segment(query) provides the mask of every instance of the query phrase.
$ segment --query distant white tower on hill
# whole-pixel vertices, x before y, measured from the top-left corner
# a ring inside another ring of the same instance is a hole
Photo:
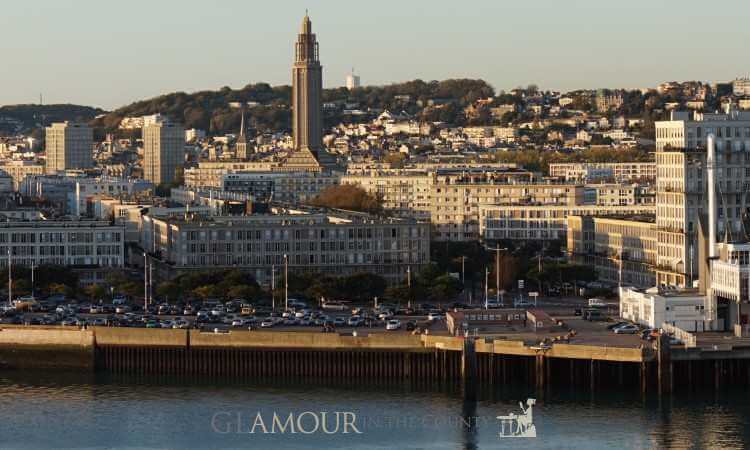
[[[346,80],[346,88],[350,90],[361,87],[360,81],[360,77],[359,76],[354,74],[354,70],[353,67],[349,75],[347,75]]]

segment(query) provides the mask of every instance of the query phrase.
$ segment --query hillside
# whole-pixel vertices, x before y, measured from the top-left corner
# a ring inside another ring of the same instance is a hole
[[[178,92],[136,102],[118,109],[94,121],[94,125],[109,130],[116,129],[122,118],[160,113],[184,124],[186,128],[200,128],[213,135],[236,132],[240,124],[240,110],[229,105],[233,102],[257,102],[258,106],[247,109],[246,120],[249,127],[264,131],[275,130],[289,130],[291,126],[291,113],[290,108],[291,86],[271,86],[265,83],[248,84],[239,91],[226,87],[216,91],[201,91],[190,94]],[[350,91],[345,88],[325,89],[323,93],[323,102],[334,102],[339,106],[324,113],[325,126],[331,126],[341,122],[356,119],[343,114],[344,104],[356,104],[358,108],[390,109],[397,111],[404,110],[412,114],[420,113],[422,109],[416,102],[437,99],[449,100],[451,104],[443,112],[450,119],[450,114],[456,114],[465,106],[477,99],[495,95],[493,88],[482,80],[458,79],[426,82],[421,80],[383,86],[367,86]]]
[[[7,135],[27,132],[36,128],[40,128],[42,124],[47,125],[53,122],[67,121],[90,121],[98,115],[103,114],[105,111],[101,109],[92,107],[69,104],[52,104],[48,105],[30,104],[19,104],[15,105],[8,105],[0,107],[0,135]]]

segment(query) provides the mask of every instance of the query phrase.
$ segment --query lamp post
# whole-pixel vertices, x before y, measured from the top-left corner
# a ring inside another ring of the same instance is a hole
[[[147,314],[148,304],[148,265],[147,254],[144,250],[143,254],[144,260],[144,314]]]
[[[285,289],[285,311],[288,311],[288,255],[284,253],[284,267]]]
[[[31,294],[32,300],[35,299],[35,265],[33,261],[32,260],[31,267]]]
[[[496,301],[499,306],[500,303],[500,252],[509,250],[506,248],[501,248],[499,247],[495,248],[491,248],[485,245],[485,249],[491,251],[495,251],[496,253]]]
[[[275,264],[272,264],[271,284],[272,304],[272,311],[276,312],[275,311]]]
[[[410,266],[407,266],[407,284],[408,290],[407,307],[411,309],[411,273]]]
[[[9,306],[12,305],[12,256],[11,248],[9,245],[8,250],[8,300]]]
[[[490,271],[489,267],[485,267],[484,270],[484,309],[487,309],[487,300],[489,296],[490,290]]]

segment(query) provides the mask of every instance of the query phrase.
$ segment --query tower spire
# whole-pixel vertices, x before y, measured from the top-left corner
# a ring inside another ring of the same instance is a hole
[[[244,136],[245,132],[245,110],[244,105],[241,110],[241,117],[240,136]]]

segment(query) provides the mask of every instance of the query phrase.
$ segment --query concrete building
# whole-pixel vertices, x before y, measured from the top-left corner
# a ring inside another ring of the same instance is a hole
[[[360,77],[354,73],[354,69],[352,69],[351,73],[347,75],[345,84],[347,88],[347,89],[351,90],[359,88],[361,86]]]
[[[651,187],[637,184],[592,184],[585,187],[595,192],[595,204],[605,206],[648,205],[655,205],[655,193]]]
[[[639,213],[634,211],[630,214],[617,217],[607,217],[603,215],[570,215],[567,219],[567,242],[566,249],[569,260],[577,263],[591,266],[596,270],[599,280],[615,285],[634,286],[640,288],[648,288],[656,284],[657,241],[658,231],[652,215],[634,215]]]
[[[750,96],[750,78],[738,78],[732,82],[732,89],[735,96],[741,97],[746,96]]]
[[[68,122],[53,124],[46,128],[45,138],[46,146],[46,172],[51,174],[68,169],[83,169],[93,167],[93,131],[87,124]]]
[[[172,274],[192,270],[202,270],[208,267],[239,267],[250,270],[261,284],[270,284],[272,267],[276,266],[277,276],[284,267],[285,257],[290,271],[320,273],[338,276],[365,272],[378,274],[393,283],[405,279],[408,269],[415,271],[429,262],[430,252],[429,224],[405,219],[382,219],[363,214],[329,214],[325,212],[310,212],[295,210],[275,210],[270,214],[239,216],[164,218],[147,215],[143,217],[143,247],[160,256],[161,270]]]
[[[114,268],[124,267],[124,230],[122,226],[112,225],[107,221],[51,220],[42,221],[0,222],[0,263],[7,268],[8,260],[8,246],[11,250],[12,264],[29,267],[33,264],[37,267],[46,264],[68,266],[80,274],[82,284],[102,282],[107,272]]]
[[[654,286],[648,289],[620,288],[620,313],[622,318],[651,328],[662,328],[665,324],[677,327],[682,330],[693,332],[699,332],[711,330],[711,321],[705,308],[705,295],[700,294],[697,289],[688,289],[684,288],[667,290],[660,290]]]
[[[656,162],[597,163],[584,162],[586,163],[549,163],[549,172],[550,176],[564,179],[569,182],[587,183],[599,180],[612,180],[618,183],[647,182],[655,182],[656,176]]]
[[[173,122],[163,121],[157,121],[143,126],[143,138],[144,152],[143,167],[144,179],[150,181],[156,185],[171,183],[182,170],[185,156],[185,134],[182,126]]]
[[[19,190],[22,194],[37,198],[43,198],[59,205],[65,214],[80,216],[88,214],[87,203],[91,197],[103,194],[119,198],[130,197],[135,194],[153,189],[153,185],[147,181],[139,179],[118,178],[105,176],[101,177],[69,176],[61,175],[39,175],[26,177]]]
[[[28,176],[41,175],[45,173],[45,167],[44,165],[29,161],[13,160],[0,163],[0,169],[6,173],[12,178],[13,190],[18,190],[24,179]]]
[[[250,172],[227,174],[223,176],[221,189],[230,192],[243,192],[252,194],[257,201],[272,201],[286,203],[296,203],[310,201],[320,193],[327,188],[339,184],[340,180],[340,175],[326,172],[303,172],[299,173],[279,172]]]
[[[484,241],[505,240],[515,240],[519,241],[534,240],[541,240],[546,241],[557,240],[565,242],[568,235],[568,218],[572,216],[586,217],[636,215],[653,215],[655,207],[634,205],[604,207],[596,205],[565,205],[543,204],[530,204],[528,205],[483,205],[479,207],[479,235]]]
[[[728,236],[730,241],[741,233],[743,228],[743,218],[750,206],[750,199],[746,194],[750,187],[750,111],[730,111],[723,114],[673,112],[670,121],[656,122],[656,147],[657,183],[656,187],[657,223],[660,235],[659,240],[658,283],[679,286],[684,286],[689,277],[695,278],[697,271],[697,224],[700,216],[707,213],[706,147],[708,135],[714,134],[716,144],[717,190],[718,188],[716,232],[718,236]]]
[[[506,205],[535,203],[549,205],[575,205],[583,203],[584,187],[579,185],[536,182],[533,172],[516,169],[492,168],[478,166],[463,169],[439,169],[420,171],[402,171],[384,170],[356,175],[348,174],[342,177],[341,184],[356,184],[382,198],[384,207],[400,217],[413,217],[431,221],[433,225],[433,238],[437,240],[453,240],[466,241],[480,239],[479,209],[481,205]]]

